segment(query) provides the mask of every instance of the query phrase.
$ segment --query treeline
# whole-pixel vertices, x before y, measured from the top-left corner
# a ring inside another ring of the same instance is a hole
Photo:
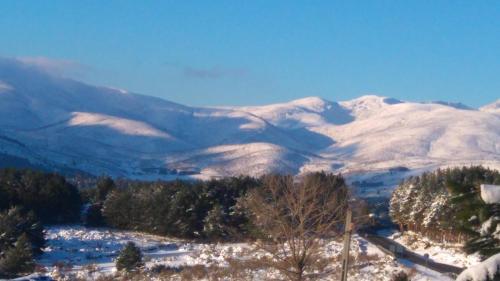
[[[86,226],[107,226],[121,229],[132,230],[183,238],[197,238],[225,240],[253,236],[257,231],[252,227],[240,201],[251,189],[262,188],[264,178],[272,175],[259,178],[245,176],[216,179],[205,181],[154,181],[114,180],[108,177],[102,177],[96,180],[95,187],[78,189],[62,176],[52,173],[46,173],[29,170],[0,169],[0,212],[8,212],[14,209],[23,217],[28,218],[41,225],[83,222]],[[311,182],[332,180],[332,188],[345,184],[342,176],[319,172],[307,175],[305,179]],[[291,177],[286,175],[273,175],[277,177]]]
[[[0,169],[0,278],[7,278],[14,277],[20,274],[32,272],[35,266],[34,257],[40,253],[45,244],[43,224],[78,222],[81,204],[80,195],[76,187],[66,182],[64,177],[54,174],[49,174],[28,170]]]
[[[107,225],[115,228],[140,231],[162,235],[185,238],[232,239],[248,235],[251,230],[247,218],[238,206],[238,199],[245,195],[250,189],[259,187],[261,183],[260,179],[249,177],[233,177],[221,179],[204,181],[178,181],[166,182],[162,181],[152,182],[131,182],[124,187],[118,188],[110,181],[100,182],[95,189],[84,191],[92,203],[88,209],[86,221],[88,225]]]
[[[281,178],[294,178],[286,175],[267,175],[260,178],[244,177],[234,177],[204,181],[140,182],[131,182],[128,186],[120,188],[113,186],[111,182],[99,184],[95,190],[87,192],[89,198],[94,198],[94,203],[89,207],[87,225],[107,225],[115,228],[140,231],[156,234],[184,238],[199,238],[213,240],[235,240],[259,237],[259,229],[255,228],[248,218],[248,211],[242,203],[244,197],[252,189],[263,189],[270,178],[277,180]],[[347,187],[342,176],[319,172],[306,175],[303,180],[308,183],[320,183],[334,190]]]
[[[149,182],[122,180],[115,181],[108,177],[102,177],[97,180],[95,187],[78,189],[59,175],[28,170],[0,169],[0,278],[8,278],[31,272],[35,267],[34,258],[40,253],[45,244],[43,225],[71,223],[83,223],[88,226],[101,226],[183,238],[214,240],[238,240],[258,237],[263,234],[251,221],[243,199],[251,190],[260,189],[265,190],[269,180],[290,180],[294,177],[283,175],[270,175],[259,178],[241,176],[205,181],[161,181]],[[322,183],[326,188],[347,190],[342,176],[322,173],[307,174],[303,180],[309,184]]]
[[[493,215],[495,208],[484,203],[480,196],[480,184],[500,184],[500,175],[498,171],[479,166],[470,167],[439,169],[433,172],[428,172],[416,177],[410,177],[399,185],[393,193],[390,202],[390,214],[394,222],[400,225],[402,229],[412,230],[423,234],[432,239],[460,242],[471,241],[480,236],[480,226]],[[482,250],[477,248],[467,250],[469,251]]]
[[[50,224],[63,223],[69,223],[78,221],[80,216],[81,201],[79,192],[77,188],[66,181],[64,177],[56,174],[39,172],[30,170],[0,169],[0,211],[8,209],[12,207],[21,207],[27,211],[31,211],[44,223]]]

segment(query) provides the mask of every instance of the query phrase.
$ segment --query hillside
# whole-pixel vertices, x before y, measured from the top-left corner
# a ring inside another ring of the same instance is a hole
[[[497,101],[485,106],[480,108],[481,111],[488,112],[496,114],[500,114],[500,99]]]
[[[115,176],[138,178],[206,177],[244,174],[257,175],[269,172],[299,173],[314,170],[336,171],[354,175],[362,171],[371,171],[375,178],[395,172],[391,168],[405,166],[412,171],[458,164],[482,164],[500,167],[500,116],[498,112],[498,102],[477,110],[447,102],[424,103],[406,102],[378,96],[364,96],[351,101],[337,102],[311,97],[285,103],[261,106],[197,108],[112,88],[98,87],[46,73],[37,67],[11,59],[0,59],[0,153],[7,159],[19,159],[18,163],[29,161],[30,165],[61,171],[83,171],[98,175],[105,173]],[[406,172],[398,174],[396,178],[404,176]]]

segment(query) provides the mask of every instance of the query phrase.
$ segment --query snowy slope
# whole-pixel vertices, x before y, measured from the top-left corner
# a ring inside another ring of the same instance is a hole
[[[139,178],[208,177],[243,174],[258,175],[269,172],[286,172],[295,174],[315,170],[338,171],[349,174],[371,171],[379,175],[394,167],[405,166],[413,170],[460,164],[484,164],[496,167],[500,166],[500,116],[498,112],[498,102],[477,110],[447,102],[413,103],[377,96],[365,96],[351,101],[335,102],[315,97],[304,98],[286,103],[261,106],[198,108],[181,105],[161,99],[110,88],[93,86],[76,81],[48,74],[41,69],[13,59],[0,59],[0,153],[25,159],[36,165],[58,170],[80,170],[99,175],[105,173],[112,175]]]
[[[331,140],[331,145],[319,148],[315,153],[327,159],[341,159],[347,167],[354,169],[400,166],[426,166],[457,162],[463,163],[489,160],[498,163],[500,154],[500,119],[491,113],[475,110],[464,110],[452,106],[434,103],[426,104],[403,102],[393,99],[375,96],[365,96],[354,100],[340,103],[341,109],[337,111],[337,118],[332,121],[329,109],[332,103],[315,98],[302,100],[282,105],[276,105],[274,110],[269,106],[245,109],[275,123],[284,122],[288,119],[300,119],[302,126]],[[307,108],[307,110],[298,110],[291,104],[299,104],[298,109]],[[316,113],[312,116],[310,108],[314,108]],[[280,114],[273,115],[276,111]]]
[[[500,114],[500,99],[497,101],[485,106],[480,108],[481,111],[493,113]]]

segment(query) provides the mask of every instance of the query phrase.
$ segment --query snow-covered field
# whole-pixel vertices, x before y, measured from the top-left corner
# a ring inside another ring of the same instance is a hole
[[[75,276],[90,280],[102,274],[110,275],[115,272],[114,261],[119,251],[127,241],[133,241],[141,248],[146,262],[146,267],[150,269],[156,265],[164,265],[169,267],[192,266],[197,265],[226,267],[230,259],[248,259],[260,255],[252,251],[252,245],[245,243],[204,244],[174,239],[134,232],[116,231],[103,228],[97,229],[88,229],[81,226],[59,226],[48,228],[47,233],[47,247],[38,261],[45,269],[47,275],[55,278],[63,276]],[[405,261],[398,261],[386,255],[376,247],[355,234],[351,248],[351,252],[355,260],[351,266],[350,274],[351,280],[367,281],[376,280],[384,281],[389,280],[394,273],[404,271],[411,272],[414,281],[452,280],[448,277]],[[326,257],[339,257],[342,249],[340,241],[330,241],[324,251]],[[254,280],[265,280],[276,276],[276,272],[262,270],[253,273]],[[336,280],[337,276],[332,276],[330,280]],[[339,269],[340,264],[336,264],[334,268]]]
[[[387,237],[403,245],[422,256],[427,254],[432,261],[443,263],[465,268],[478,264],[480,261],[480,256],[476,254],[468,255],[461,250],[462,245],[454,243],[437,243],[410,231],[407,231],[403,233],[398,232],[390,233],[385,233]]]

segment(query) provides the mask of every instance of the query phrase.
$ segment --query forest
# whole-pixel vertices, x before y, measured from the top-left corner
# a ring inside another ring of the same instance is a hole
[[[266,175],[259,178],[254,178],[246,176],[217,179],[206,181],[152,181],[114,180],[108,177],[99,177],[94,187],[78,188],[60,175],[29,170],[3,169],[0,173],[0,234],[0,277],[12,277],[31,272],[35,269],[34,259],[41,251],[45,244],[44,226],[59,224],[81,224],[92,227],[108,227],[117,229],[138,231],[165,236],[200,240],[209,242],[220,241],[242,241],[259,238],[266,238],[271,233],[263,233],[265,223],[251,214],[261,211],[261,207],[266,206],[271,210],[279,210],[275,215],[278,219],[285,214],[294,214],[295,210],[290,209],[282,200],[287,193],[290,200],[309,200],[309,205],[301,201],[304,206],[323,206],[318,212],[324,216],[326,220],[331,220],[331,216],[342,217],[343,209],[338,209],[327,214],[321,210],[327,210],[330,205],[326,200],[326,194],[340,206],[349,196],[347,186],[342,176],[319,172],[305,175],[298,185],[292,175]],[[297,219],[293,219],[288,215],[283,223],[294,226],[303,214],[297,213]],[[304,193],[305,187],[314,188],[315,192]],[[300,197],[296,196],[300,190]]]
[[[465,250],[469,253],[478,251],[487,256],[500,252],[500,241],[495,236],[496,222],[491,219],[498,216],[497,207],[482,201],[480,194],[480,184],[500,184],[500,175],[498,171],[479,166],[470,167],[439,169],[433,172],[427,172],[419,176],[411,177],[402,182],[393,193],[390,202],[390,214],[394,222],[403,230],[410,230],[424,235],[434,240],[465,243]],[[485,223],[489,224],[486,230],[482,227]]]

